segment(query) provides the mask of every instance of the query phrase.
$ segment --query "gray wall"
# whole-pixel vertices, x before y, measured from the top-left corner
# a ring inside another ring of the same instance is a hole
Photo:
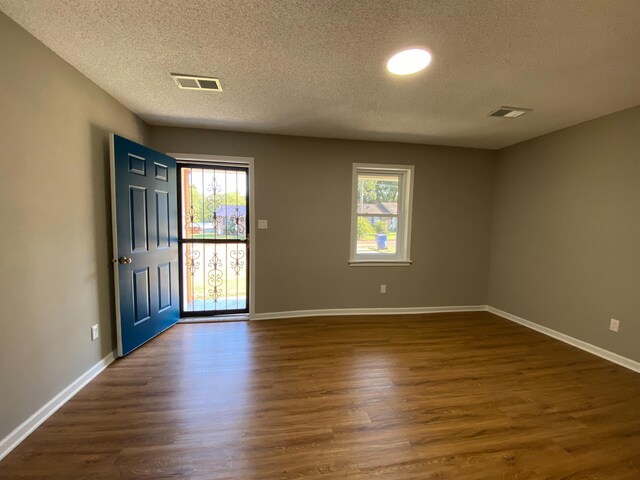
[[[491,207],[491,186],[495,152],[483,150],[390,143],[351,141],[176,128],[151,127],[151,146],[161,151],[255,157],[256,209],[258,218],[269,220],[269,229],[256,231],[256,312],[273,312],[305,309],[471,305],[485,304],[486,295]],[[408,267],[348,267],[351,193],[351,171],[353,162],[412,164],[415,170],[411,255],[414,264]],[[379,294],[379,284],[387,284],[387,294]]]
[[[640,106],[553,133],[500,151],[496,175],[488,303],[492,306],[630,358],[640,360]],[[611,317],[621,320],[620,333],[609,332],[608,327]]]
[[[108,132],[113,131],[144,142],[146,126],[116,101],[0,12],[0,133],[0,156],[3,170],[0,176],[0,224],[2,228],[2,246],[0,253],[0,440],[80,375],[114,349],[114,342],[111,276],[110,223],[108,171]],[[99,323],[102,336],[95,342],[90,341],[90,325]]]

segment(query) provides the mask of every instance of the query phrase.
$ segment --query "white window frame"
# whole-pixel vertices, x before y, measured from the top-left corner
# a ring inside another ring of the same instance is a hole
[[[411,264],[410,253],[411,227],[413,193],[414,165],[372,164],[354,163],[352,170],[352,193],[350,254],[349,265],[354,266],[407,266]],[[398,223],[396,241],[396,254],[357,254],[357,247],[357,190],[358,176],[363,174],[382,175],[399,175],[398,216]]]

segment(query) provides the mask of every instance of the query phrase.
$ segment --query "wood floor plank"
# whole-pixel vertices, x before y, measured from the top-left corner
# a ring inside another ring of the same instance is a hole
[[[382,478],[407,480],[552,479],[640,479],[640,375],[483,311],[470,313],[393,316],[332,317],[210,324],[179,324],[125,358],[115,362],[73,398],[0,463],[0,479],[194,479],[304,479],[309,480]]]

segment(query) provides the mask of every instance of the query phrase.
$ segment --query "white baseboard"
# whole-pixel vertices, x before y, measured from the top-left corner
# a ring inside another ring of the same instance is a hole
[[[116,359],[116,351],[110,353],[66,387],[9,434],[0,441],[0,461],[15,448],[29,435],[87,384],[107,367],[111,363]]]
[[[327,316],[377,315],[421,314],[426,313],[464,312],[481,311],[487,310],[485,305],[467,305],[465,306],[449,306],[427,307],[366,308],[323,309],[309,310],[301,310],[265,313],[256,313],[251,316],[251,320],[267,320],[306,317]]]
[[[489,312],[514,322],[578,348],[636,372],[640,373],[640,362],[635,361],[591,344],[554,330],[509,313],[487,305],[486,310]]]

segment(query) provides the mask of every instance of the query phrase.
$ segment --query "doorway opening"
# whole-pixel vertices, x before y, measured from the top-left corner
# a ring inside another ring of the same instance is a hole
[[[250,305],[250,272],[252,266],[250,260],[250,209],[249,167],[225,164],[181,163],[178,167],[179,227],[178,238],[180,261],[180,311],[182,317],[203,317],[221,315],[248,314]]]

